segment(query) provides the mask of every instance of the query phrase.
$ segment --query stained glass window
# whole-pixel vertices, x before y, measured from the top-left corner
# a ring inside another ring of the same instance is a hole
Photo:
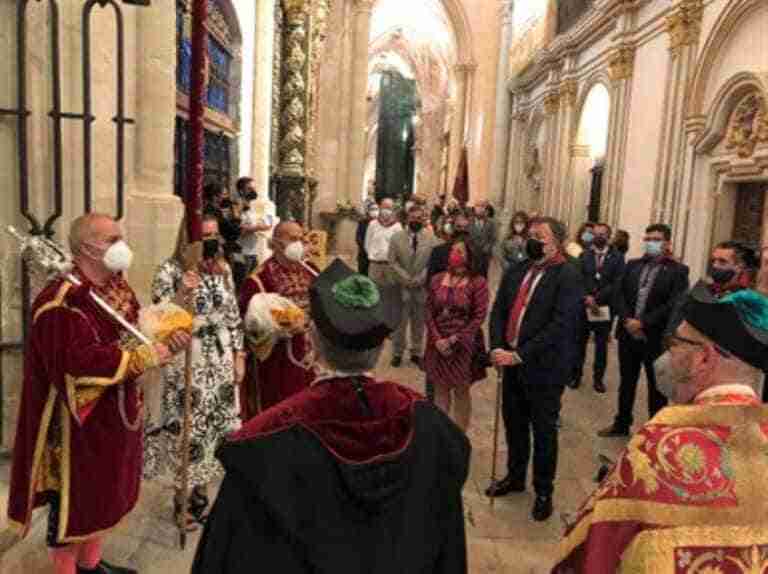
[[[209,74],[209,82],[206,100],[208,107],[225,114],[229,114],[230,88],[230,82],[232,70],[232,54],[215,38],[209,33],[208,40]],[[177,3],[177,21],[176,25],[177,45],[177,89],[184,94],[190,94],[191,76],[191,63],[192,51],[189,30],[185,30],[184,21],[184,3]],[[216,2],[209,0],[209,9],[214,10]]]
[[[204,181],[215,181],[229,188],[230,183],[232,139],[223,133],[216,133],[206,129],[204,133],[204,144],[203,148],[204,164]],[[174,186],[175,194],[182,197],[185,192],[188,150],[187,137],[188,122],[180,117],[176,117],[174,149],[175,153]]]
[[[209,58],[209,81],[207,97],[208,106],[223,113],[228,113],[229,91],[229,82],[232,57],[217,40],[209,36],[208,48]]]

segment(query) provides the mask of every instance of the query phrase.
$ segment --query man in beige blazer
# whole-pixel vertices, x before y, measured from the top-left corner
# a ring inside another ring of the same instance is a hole
[[[410,324],[411,336],[411,361],[420,368],[423,349],[425,325],[425,311],[427,292],[427,268],[430,255],[437,242],[432,232],[425,226],[426,213],[421,205],[413,204],[407,214],[407,226],[392,237],[389,250],[390,269],[393,277],[402,294],[402,320],[393,337],[394,352],[392,362],[392,367],[400,367],[406,347],[407,330]]]

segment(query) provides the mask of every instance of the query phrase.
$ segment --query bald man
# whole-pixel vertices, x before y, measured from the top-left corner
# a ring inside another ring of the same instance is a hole
[[[309,309],[309,288],[318,271],[305,260],[304,230],[297,222],[283,221],[276,226],[272,241],[273,255],[255,270],[243,283],[240,293],[240,312],[244,318],[252,297],[259,293],[276,293],[290,300],[308,313]],[[247,372],[241,388],[241,407],[243,420],[247,421],[261,411],[274,405],[306,388],[315,376],[314,369],[303,364],[309,349],[305,334],[301,333],[287,340],[282,340],[275,345],[269,357],[260,362],[253,356],[249,357]]]
[[[119,523],[133,508],[138,498],[142,460],[141,391],[135,380],[147,369],[165,364],[189,343],[188,335],[174,335],[169,347],[162,344],[144,345],[134,339],[113,317],[98,306],[89,293],[97,294],[128,322],[137,324],[139,305],[134,293],[122,275],[131,265],[132,253],[123,238],[121,227],[107,215],[91,214],[76,219],[70,228],[69,241],[75,264],[72,273],[82,283],[79,287],[65,278],[57,278],[44,288],[33,304],[31,326],[25,352],[23,391],[15,442],[8,515],[23,537],[28,531],[33,509],[47,504],[50,508],[47,541],[56,574],[128,574],[135,571],[111,565],[101,560],[102,539],[105,532]]]

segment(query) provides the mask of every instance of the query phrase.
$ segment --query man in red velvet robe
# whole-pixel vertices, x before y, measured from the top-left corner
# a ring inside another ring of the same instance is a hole
[[[310,351],[305,332],[288,339],[277,342],[267,360],[259,361],[251,357],[241,391],[242,420],[248,420],[260,412],[304,389],[314,377],[314,369],[306,363]],[[245,317],[252,297],[259,293],[276,293],[290,300],[307,313],[309,306],[309,288],[318,271],[304,260],[304,234],[301,226],[294,222],[282,222],[275,229],[273,239],[273,256],[263,263],[242,285],[240,295],[241,314]]]
[[[228,471],[198,547],[192,574],[250,574],[260,568],[285,574],[333,573],[350,574],[466,574],[467,568],[462,492],[468,473],[470,446],[466,437],[446,415],[415,393],[394,383],[375,380],[369,371],[375,366],[386,338],[399,324],[398,292],[377,286],[370,278],[354,273],[338,259],[317,278],[311,289],[312,339],[320,361],[330,370],[313,381],[312,385],[249,421],[219,449],[218,456]]]
[[[115,319],[98,306],[89,294],[96,293],[129,322],[136,324],[140,304],[121,274],[129,267],[132,255],[116,222],[106,215],[90,214],[73,221],[69,241],[76,265],[72,273],[83,283],[80,287],[63,278],[52,281],[38,296],[32,307],[32,323],[25,351],[24,384],[14,449],[8,515],[23,537],[29,529],[33,508],[50,504],[48,543],[57,574],[111,573],[124,574],[134,571],[110,565],[101,560],[102,536],[132,510],[138,498],[142,463],[141,392],[135,380],[147,369],[163,364],[190,342],[187,335],[174,335],[170,348],[160,343],[149,346],[137,343]]]
[[[768,359],[768,298],[752,290],[741,290],[719,299],[702,283],[691,292],[682,309],[683,321],[667,339],[666,352],[656,363],[658,388],[679,406],[666,407],[633,436],[618,462],[583,506],[563,542],[555,574],[612,574],[616,572],[694,574],[765,573],[768,569],[768,499],[764,480],[768,473],[768,407],[761,405],[757,394]]]

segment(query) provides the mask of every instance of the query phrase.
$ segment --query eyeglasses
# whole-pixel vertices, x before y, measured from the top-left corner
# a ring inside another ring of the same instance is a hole
[[[703,347],[707,345],[702,342],[691,339],[675,334],[669,334],[664,337],[663,344],[663,348],[668,351],[677,346],[684,344],[686,344],[698,347]],[[725,358],[731,358],[732,354],[717,345],[713,345],[716,352]]]

